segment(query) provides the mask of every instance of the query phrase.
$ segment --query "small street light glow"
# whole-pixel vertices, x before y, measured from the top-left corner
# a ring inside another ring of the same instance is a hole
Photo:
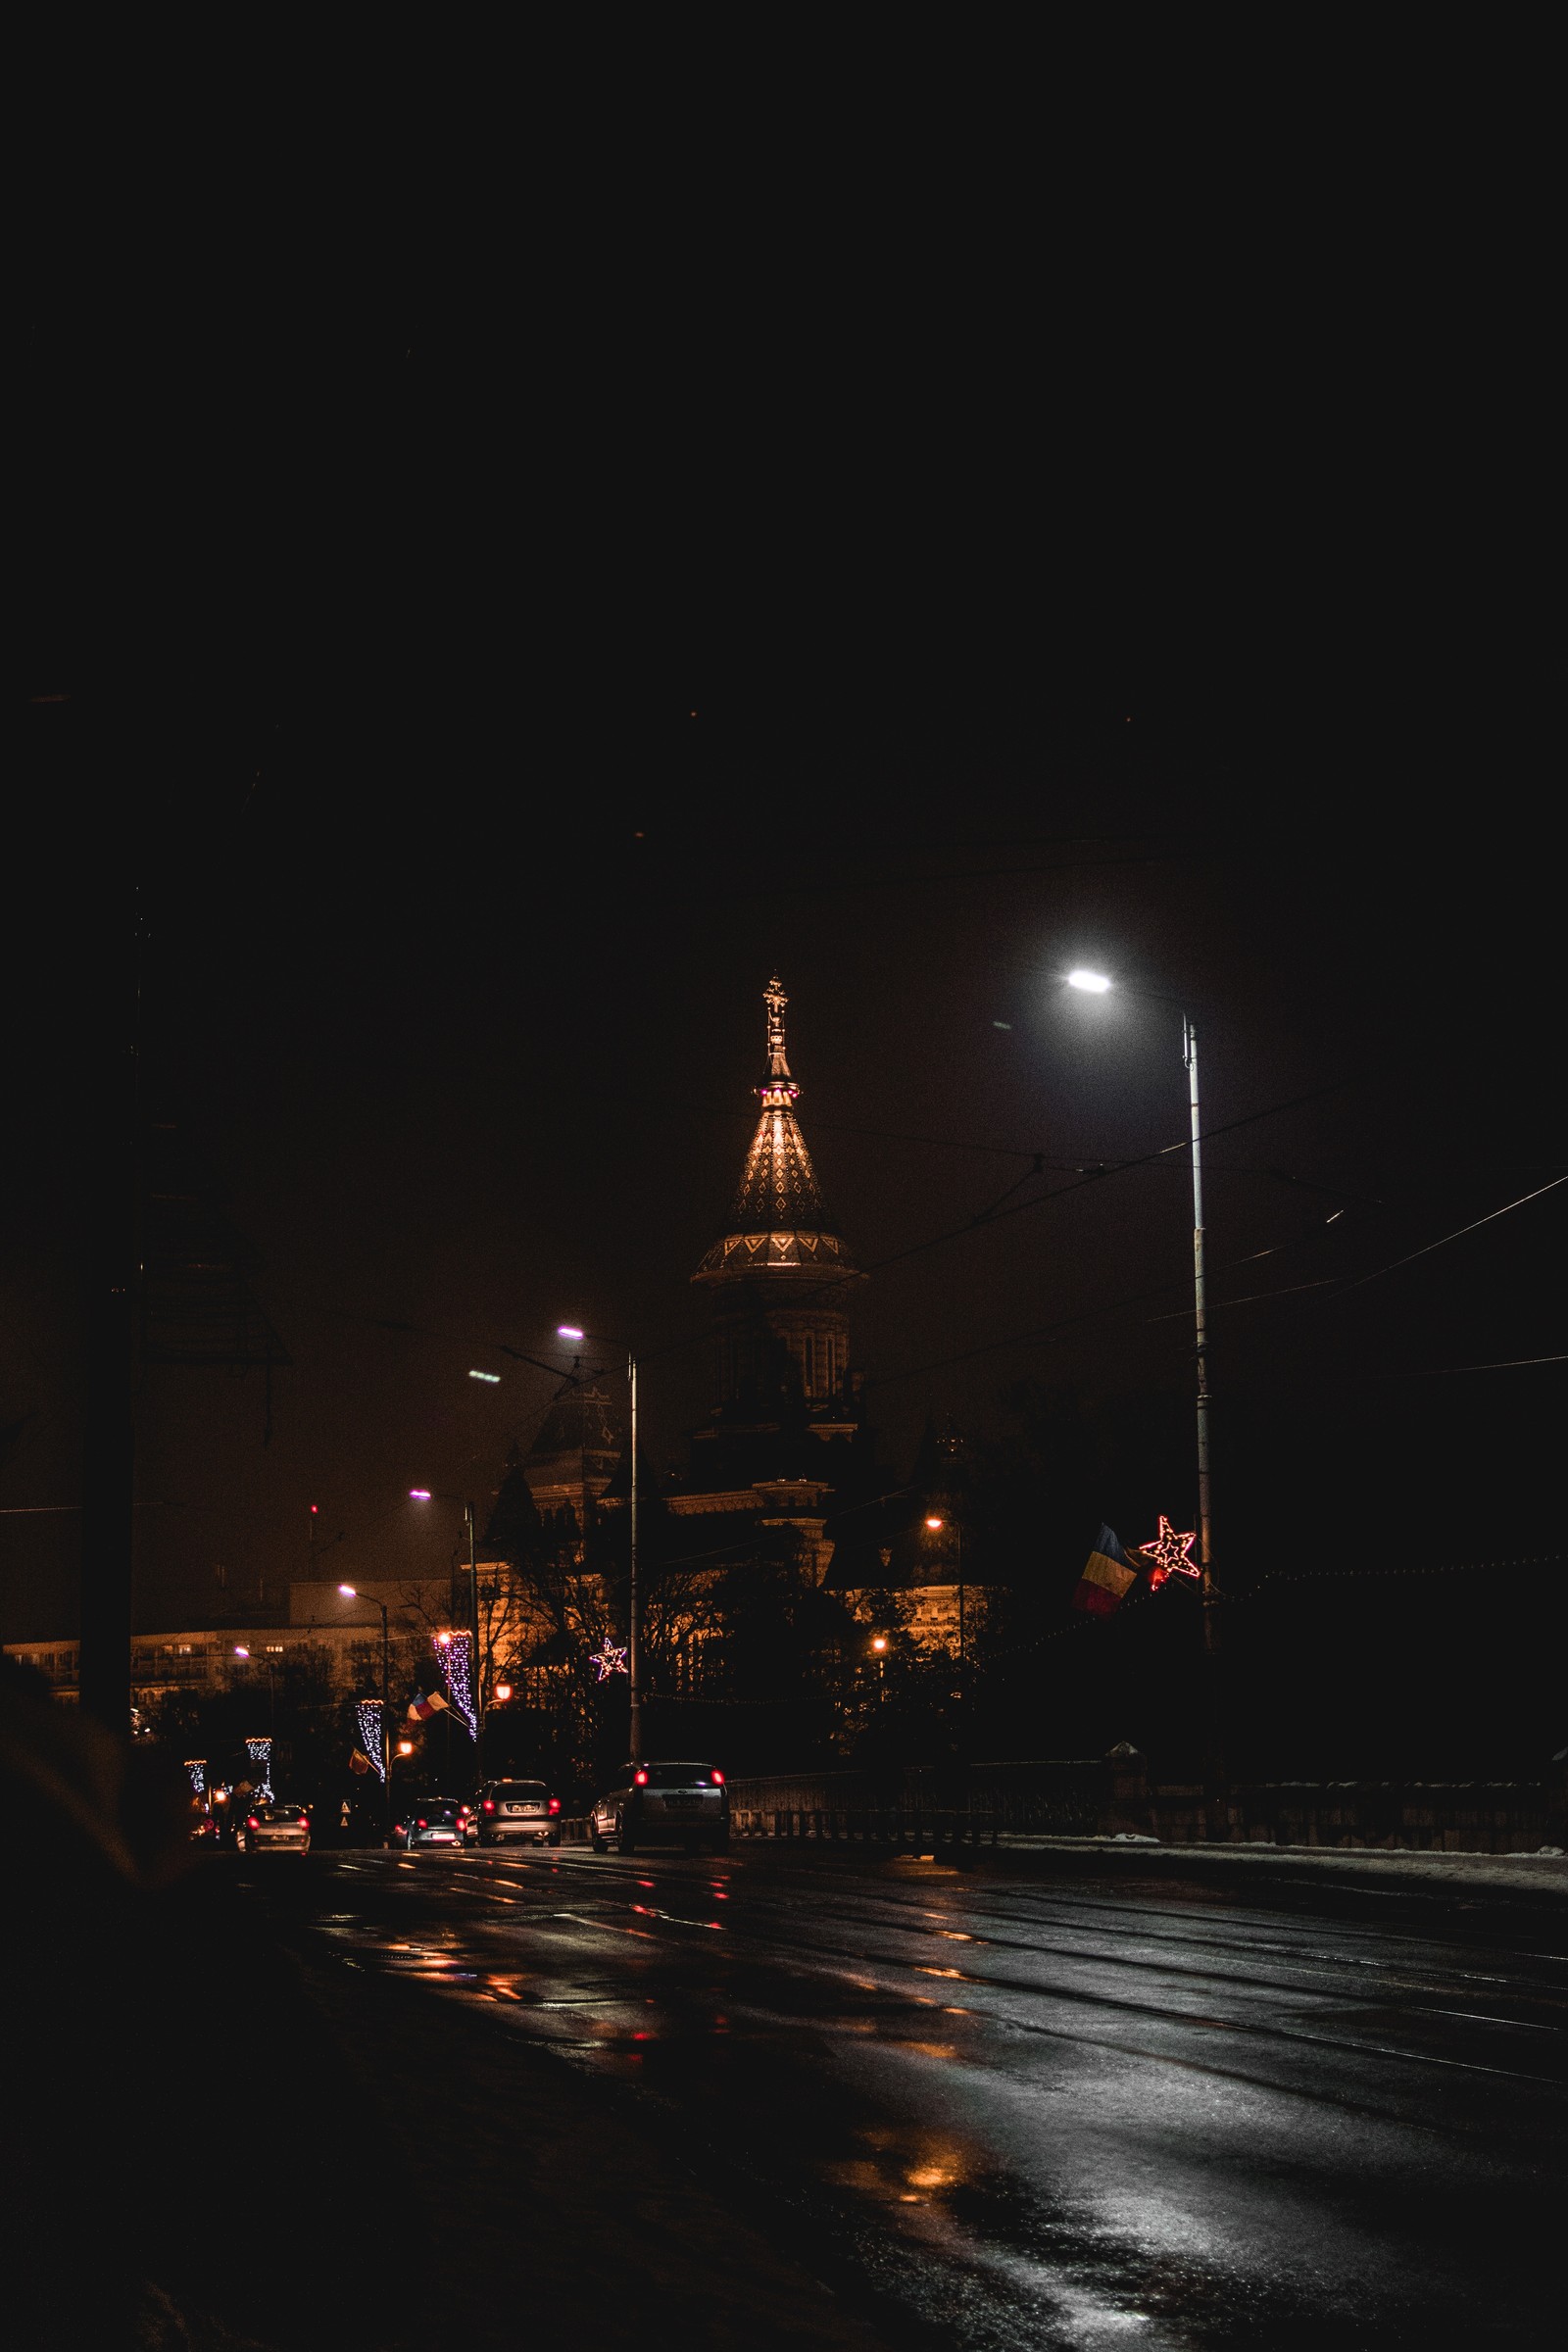
[[[358,1597],[357,1589],[346,1583],[340,1583],[338,1588],[340,1594],[346,1597]]]
[[[1080,967],[1067,974],[1067,985],[1089,993],[1106,993],[1112,985],[1109,978]]]
[[[885,1651],[888,1645],[886,1636],[877,1636],[872,1639],[871,1645],[872,1650],[879,1653]]]
[[[408,1492],[410,1499],[428,1500],[432,1498],[431,1490],[412,1489]]]
[[[408,1757],[414,1753],[414,1743],[411,1740],[401,1739],[397,1743],[397,1753],[402,1757]]]
[[[471,1379],[492,1385],[499,1385],[502,1376],[489,1372],[470,1368],[467,1375]]]
[[[513,1697],[513,1686],[506,1682],[498,1682],[494,1687],[494,1696],[498,1702],[505,1703]]]
[[[236,1644],[234,1648],[234,1654],[241,1659],[250,1659],[251,1653],[247,1646]]]
[[[558,1327],[558,1336],[567,1340],[580,1341],[584,1339],[585,1333],[579,1328],[563,1324]]]
[[[939,1531],[946,1525],[944,1519],[938,1515],[931,1515],[926,1517],[924,1523],[928,1530]]]

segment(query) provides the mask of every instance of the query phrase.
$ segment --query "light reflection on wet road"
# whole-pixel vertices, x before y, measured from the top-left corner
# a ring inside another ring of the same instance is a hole
[[[806,1861],[748,1851],[719,1862],[564,1852],[534,1857],[325,1855],[253,1874],[270,1906],[359,1964],[412,1978],[672,2107],[731,2174],[746,2211],[782,2198],[836,2264],[874,2290],[888,2338],[977,2347],[1309,2347],[1535,2343],[1534,2299],[1554,2250],[1568,2102],[1568,1965],[1537,1929],[1488,1945],[1485,1913],[1427,1932],[1398,1901],[1271,1909],[1177,1885],[963,1875],[929,1862]]]

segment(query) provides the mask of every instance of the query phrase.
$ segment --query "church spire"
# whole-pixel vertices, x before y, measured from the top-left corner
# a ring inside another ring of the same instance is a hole
[[[758,1091],[765,1108],[787,1107],[798,1099],[800,1091],[790,1072],[785,1047],[784,1011],[789,1001],[775,972],[763,994],[767,1014],[767,1079]]]
[[[831,1273],[853,1272],[853,1264],[841,1241],[830,1230],[814,1170],[794,1109],[801,1091],[790,1069],[786,1049],[784,1015],[788,1000],[776,973],[764,989],[767,1062],[763,1083],[755,1090],[762,1102],[760,1115],[728,1216],[726,1235],[708,1252],[694,1280],[707,1281],[743,1273],[819,1269]]]

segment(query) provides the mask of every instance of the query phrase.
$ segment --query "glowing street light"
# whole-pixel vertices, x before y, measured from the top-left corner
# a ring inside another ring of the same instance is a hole
[[[248,1660],[252,1653],[247,1646],[237,1643],[234,1647],[234,1655],[239,1658]]]
[[[416,1489],[410,1489],[408,1498],[422,1501],[432,1499],[432,1494],[430,1490]]]
[[[579,1342],[585,1339],[586,1335],[580,1328],[564,1324],[558,1327],[557,1337]]]
[[[872,1651],[879,1654],[885,1652],[888,1646],[887,1637],[881,1635],[873,1637],[870,1644]]]
[[[1077,968],[1066,975],[1066,984],[1086,993],[1102,994],[1110,990],[1112,983],[1108,977],[1083,968]]]
[[[498,1682],[494,1687],[494,1696],[497,1702],[504,1703],[509,1702],[513,1695],[513,1686],[507,1682]]]
[[[945,1520],[940,1516],[930,1515],[925,1518],[924,1525],[933,1532],[941,1531],[945,1524]]]

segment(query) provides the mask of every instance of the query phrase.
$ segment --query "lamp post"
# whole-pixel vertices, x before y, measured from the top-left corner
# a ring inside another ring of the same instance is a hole
[[[435,1499],[461,1503],[466,1531],[470,1584],[470,1626],[472,1670],[473,1740],[476,1789],[483,1780],[482,1760],[484,1706],[483,1680],[480,1656],[475,1513],[472,1501],[450,1494],[436,1494],[431,1491],[420,1488],[409,1490],[409,1499],[425,1502]]]
[[[346,1598],[365,1598],[379,1609],[382,1623],[382,1706],[381,1729],[384,1831],[385,1841],[390,1847],[392,1824],[390,1712],[389,1644],[389,1614],[387,1605],[372,1595],[362,1595],[351,1584],[339,1584],[339,1592]]]
[[[966,1657],[964,1592],[961,1526],[956,1518],[951,1521],[956,1550],[957,1584],[959,1732],[959,1745],[962,1750],[966,1729]],[[925,1527],[934,1534],[942,1531],[951,1523],[939,1514],[928,1514],[924,1520]]]
[[[1199,1530],[1203,1646],[1210,1654],[1218,1649],[1217,1596],[1213,1581],[1209,1477],[1209,1390],[1206,1357],[1206,1309],[1198,1044],[1196,1025],[1191,1015],[1182,1007],[1183,1056],[1188,1075],[1193,1202],[1193,1240]],[[1065,976],[1068,987],[1100,996],[1114,986],[1107,976],[1078,968]],[[1153,996],[1155,992],[1130,990],[1131,994]],[[1161,996],[1158,1002],[1177,1003]]]
[[[268,1654],[262,1661],[267,1672],[269,1688],[269,1721],[270,1731],[275,1738],[276,1728],[274,1670],[271,1658]],[[248,1645],[235,1643],[233,1647],[233,1655],[244,1663],[254,1663],[253,1654]]]
[[[633,1765],[643,1761],[641,1732],[641,1637],[638,1583],[638,1472],[637,1449],[638,1403],[638,1367],[634,1350],[626,1344],[627,1374],[629,1386],[630,1417],[628,1658],[629,1695],[629,1753]],[[579,1342],[604,1335],[590,1335],[579,1326],[558,1325],[558,1338]],[[604,1339],[603,1345],[626,1345]]]

